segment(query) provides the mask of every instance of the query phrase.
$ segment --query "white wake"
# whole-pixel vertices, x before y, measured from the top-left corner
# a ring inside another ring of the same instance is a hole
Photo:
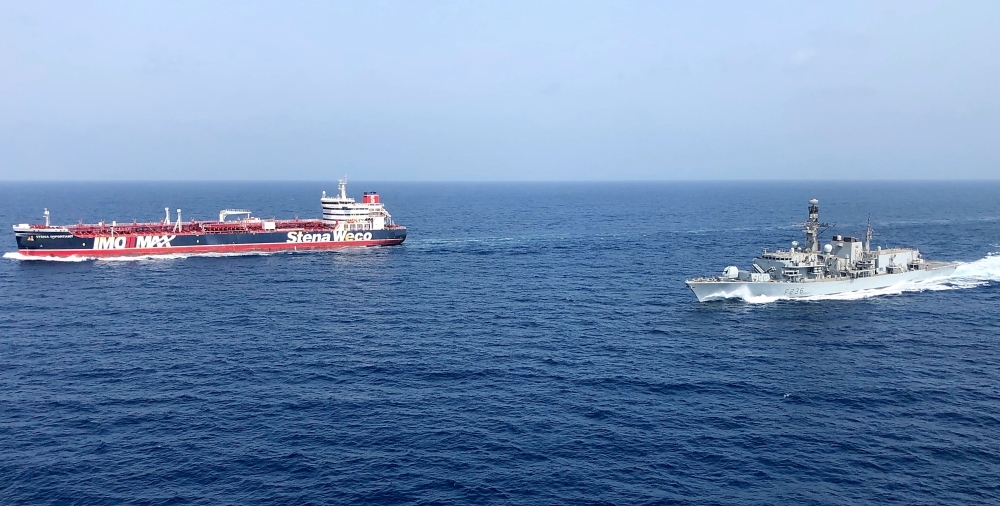
[[[12,260],[23,261],[45,261],[68,262],[82,262],[92,260],[92,258],[83,256],[55,257],[39,257],[23,255],[17,252],[7,252],[3,254],[3,258]]]
[[[247,251],[245,252],[213,252],[191,253],[173,253],[158,255],[125,256],[115,257],[106,257],[92,258],[98,262],[132,262],[141,261],[145,262],[154,261],[164,261],[179,260],[191,258],[216,258],[235,257],[258,256],[266,256],[287,252],[281,251],[268,252],[258,251]]]

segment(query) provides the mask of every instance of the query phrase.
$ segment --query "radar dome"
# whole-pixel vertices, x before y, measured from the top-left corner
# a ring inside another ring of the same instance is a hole
[[[812,205],[817,205],[818,203],[818,199],[812,199],[808,202]]]
[[[799,245],[798,241],[792,241],[791,246],[794,249],[798,247]]]
[[[729,266],[724,269],[723,273],[723,277],[730,279],[736,279],[739,275],[739,271],[738,267],[734,266]]]
[[[830,253],[832,252],[833,248],[834,247],[830,244],[826,244],[823,248],[824,252],[829,254]]]

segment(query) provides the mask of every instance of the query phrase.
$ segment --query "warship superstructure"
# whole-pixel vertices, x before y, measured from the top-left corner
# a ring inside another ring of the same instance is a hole
[[[398,245],[406,239],[406,227],[395,224],[376,192],[365,192],[361,203],[346,195],[346,179],[339,181],[339,194],[328,197],[324,191],[321,199],[322,219],[264,219],[252,216],[251,211],[244,209],[227,209],[220,211],[218,221],[182,221],[181,210],[177,209],[176,220],[172,222],[168,207],[164,221],[150,222],[80,224],[63,226],[51,225],[48,209],[44,211],[45,224],[21,224],[13,226],[19,254],[30,257],[81,257],[85,258],[185,254],[248,252],[267,252],[293,250],[329,250],[347,247]]]
[[[793,241],[789,250],[765,251],[754,259],[750,270],[742,270],[735,266],[727,266],[720,276],[693,279],[685,281],[700,301],[727,298],[751,298],[755,297],[794,298],[829,295],[884,288],[904,282],[918,281],[951,275],[958,265],[954,263],[926,261],[917,249],[905,248],[871,248],[872,231],[869,223],[864,239],[833,234],[829,243],[820,246],[820,232],[832,226],[820,222],[818,200],[809,200],[808,219],[803,225],[806,243],[800,246],[797,241]]]

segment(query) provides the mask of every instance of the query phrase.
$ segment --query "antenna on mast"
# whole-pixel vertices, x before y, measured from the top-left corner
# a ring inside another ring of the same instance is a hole
[[[47,208],[46,209],[45,207],[44,212],[45,225],[47,229],[50,225],[50,214]]]
[[[870,243],[873,235],[873,231],[871,225],[870,212],[868,215],[866,232],[864,245],[865,251],[870,251]]]
[[[169,207],[165,207],[165,217],[164,224],[168,225],[171,224]]]

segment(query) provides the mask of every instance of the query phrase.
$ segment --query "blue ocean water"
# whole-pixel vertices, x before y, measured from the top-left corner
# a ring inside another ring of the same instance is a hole
[[[410,231],[402,247],[315,253],[71,262],[0,260],[0,503],[5,504],[562,504],[566,503],[845,504],[968,504],[1000,501],[1000,255],[1000,183],[766,183],[350,184],[350,193],[379,189],[392,215]],[[807,199],[819,197],[822,221],[837,222],[836,232],[859,235],[870,212],[878,243],[919,247],[928,258],[964,262],[954,280],[841,299],[752,303],[740,300],[699,303],[683,284],[684,278],[720,272],[727,264],[745,267],[758,251],[800,240]],[[246,207],[261,215],[317,217],[320,190],[334,191],[331,183],[162,183],[4,184],[0,188],[0,225],[38,221],[46,205],[57,223],[159,219],[165,206],[183,208],[185,218],[210,219],[223,207]],[[15,250],[9,227],[1,249]]]

